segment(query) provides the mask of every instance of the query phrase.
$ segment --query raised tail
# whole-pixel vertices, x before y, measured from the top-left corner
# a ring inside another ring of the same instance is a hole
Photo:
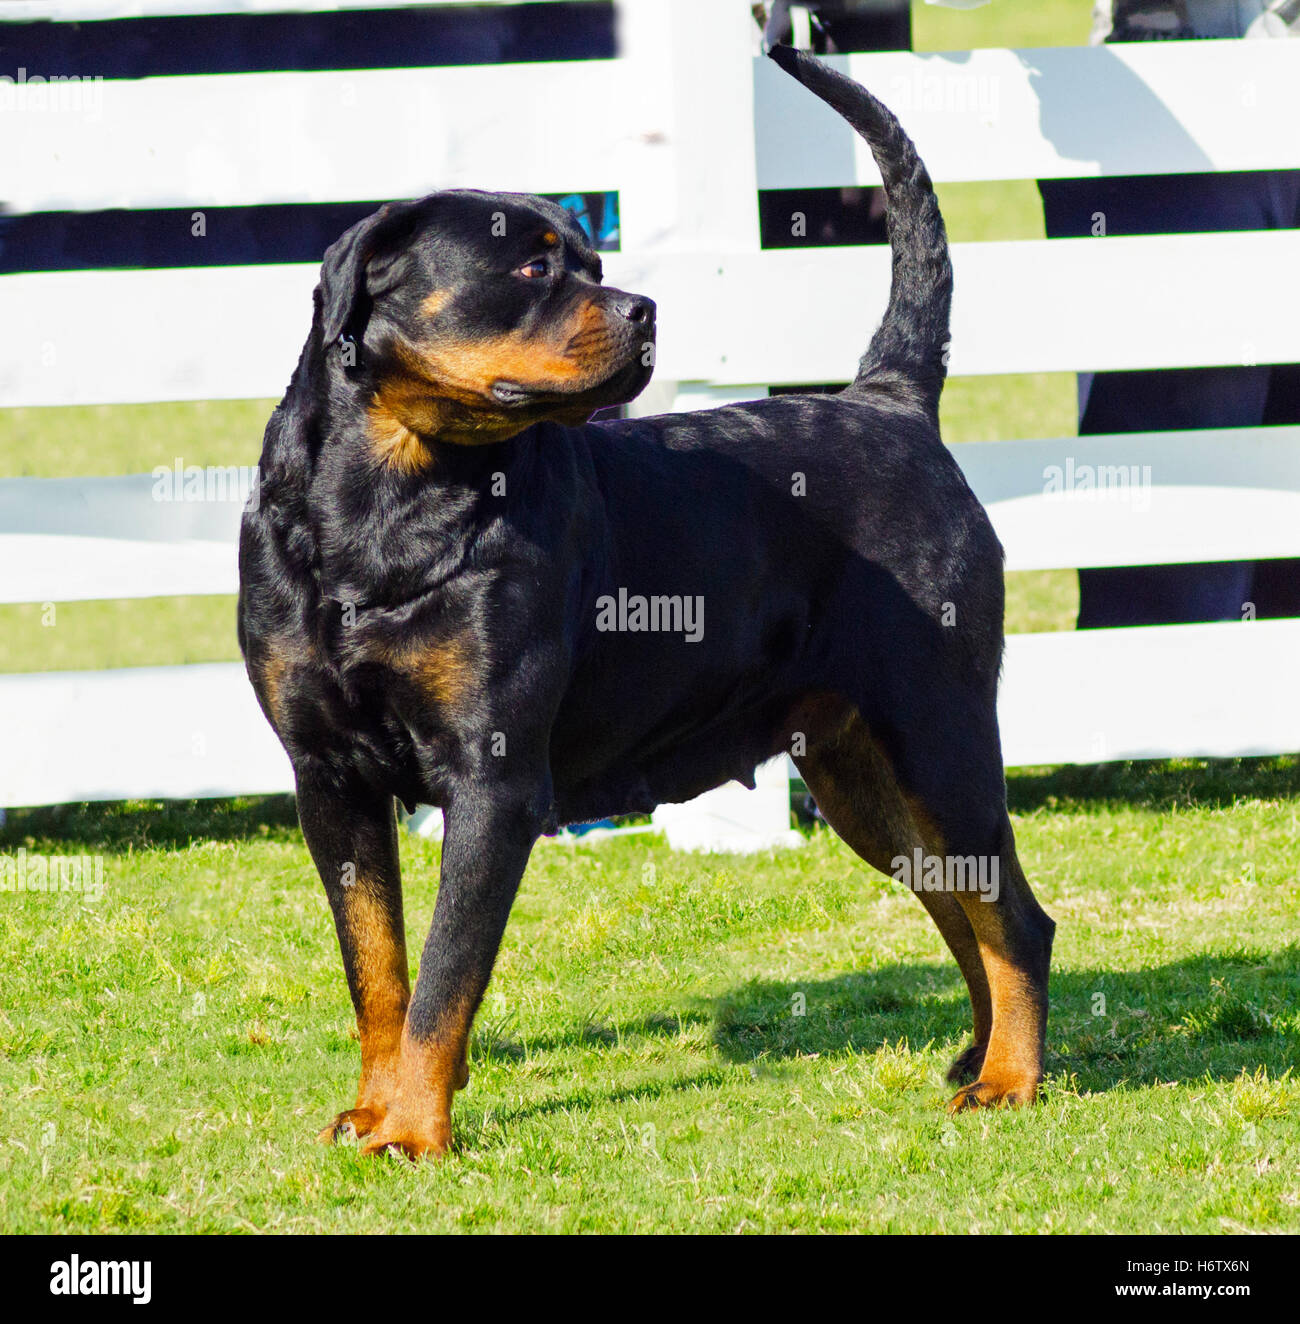
[[[775,45],[768,53],[782,68],[840,114],[869,145],[883,180],[892,253],[892,286],[887,310],[867,349],[849,391],[892,385],[911,389],[935,415],[946,372],[952,280],[946,232],[928,174],[914,146],[891,111],[857,83],[835,71],[813,56],[784,45]]]

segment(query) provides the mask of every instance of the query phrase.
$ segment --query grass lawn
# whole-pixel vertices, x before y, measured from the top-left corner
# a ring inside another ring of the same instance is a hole
[[[1010,793],[1025,866],[1058,926],[1045,1103],[1030,1111],[946,1116],[943,1071],[968,1031],[967,1003],[957,971],[916,899],[863,865],[823,828],[799,851],[757,858],[677,856],[647,837],[581,848],[543,842],[533,856],[471,1049],[473,1080],[456,1107],[454,1156],[416,1168],[314,1143],[315,1130],[352,1098],[359,1056],[330,917],[287,800],[76,807],[12,812],[0,845],[105,857],[103,898],[7,894],[0,910],[0,1045],[7,1118],[0,1132],[0,1225],[10,1230],[341,1231],[453,1230],[1300,1231],[1300,955],[1295,932],[1298,759],[1022,773]],[[417,951],[434,904],[438,847],[403,835],[409,931]]]

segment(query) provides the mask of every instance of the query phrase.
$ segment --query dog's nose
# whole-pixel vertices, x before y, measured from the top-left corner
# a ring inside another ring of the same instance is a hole
[[[648,324],[654,320],[656,309],[655,303],[648,298],[641,296],[629,295],[622,298],[616,303],[615,308],[618,314],[634,324],[641,325]]]

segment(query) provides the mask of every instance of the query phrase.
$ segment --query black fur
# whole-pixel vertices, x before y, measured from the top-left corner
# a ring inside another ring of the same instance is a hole
[[[304,827],[326,881],[382,835],[392,798],[443,806],[447,826],[438,903],[406,1024],[414,1042],[452,1040],[451,1007],[479,1002],[534,838],[558,825],[687,799],[782,751],[831,749],[854,720],[885,754],[902,793],[921,805],[951,852],[1008,857],[1011,848],[995,714],[1003,613],[1002,553],[989,522],[937,434],[952,281],[943,226],[924,167],[894,117],[864,90],[804,54],[777,47],[772,56],[863,133],[879,162],[889,203],[894,267],[890,304],[852,385],[839,395],[783,396],[711,411],[581,426],[573,421],[642,389],[654,306],[598,284],[599,260],[566,214],[536,198],[451,192],[386,210],[350,231],[326,255],[312,332],[286,395],[267,427],[259,504],[246,513],[241,540],[240,640],[258,696],[295,765]],[[431,394],[447,429],[418,437],[414,469],[378,460],[368,412],[418,346],[499,348],[512,333],[544,340],[583,306],[594,329],[570,334],[567,353],[600,344],[592,383],[493,381],[479,403]],[[703,600],[703,635],[600,630],[601,601],[620,594]],[[1050,925],[1025,887],[1008,885],[996,910],[1014,957],[1045,984]],[[539,226],[558,236],[541,289],[528,256]],[[404,1143],[390,1115],[374,1143]],[[506,238],[485,238],[496,215],[506,215]]]

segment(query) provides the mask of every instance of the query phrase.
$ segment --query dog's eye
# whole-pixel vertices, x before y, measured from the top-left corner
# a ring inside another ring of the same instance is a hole
[[[528,261],[518,269],[518,274],[529,279],[538,279],[546,277],[549,271],[548,265],[544,259],[539,258]]]

